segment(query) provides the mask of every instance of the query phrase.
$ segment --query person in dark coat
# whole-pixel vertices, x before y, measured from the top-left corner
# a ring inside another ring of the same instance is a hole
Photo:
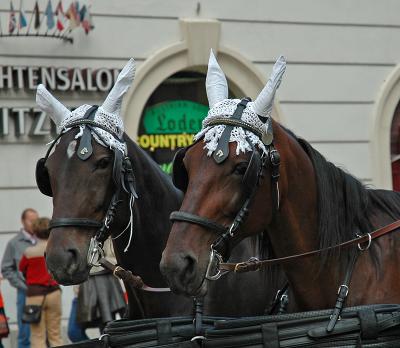
[[[23,275],[19,272],[18,267],[23,254],[27,247],[31,246],[36,244],[36,240],[33,234],[32,223],[38,218],[38,214],[33,208],[27,208],[22,212],[21,221],[23,227],[16,236],[9,241],[6,247],[1,264],[1,272],[6,280],[7,279],[12,286],[17,289],[17,310],[18,332],[18,348],[30,348],[30,328],[29,324],[23,323],[21,318],[25,304],[27,287],[25,283]]]
[[[122,317],[125,313],[127,307],[122,287],[120,282],[111,272],[100,267],[92,267],[89,278],[86,282],[82,283],[79,288],[77,303],[77,320],[80,326],[87,328],[99,327],[101,333],[108,322],[114,320],[118,314]],[[109,238],[104,244],[105,257],[112,263],[116,263],[114,252],[112,246],[112,242]]]

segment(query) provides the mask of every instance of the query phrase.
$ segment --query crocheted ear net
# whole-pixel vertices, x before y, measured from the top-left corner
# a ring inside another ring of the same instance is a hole
[[[226,99],[216,104],[212,109],[210,109],[207,116],[203,121],[203,126],[201,131],[195,135],[195,142],[204,136],[204,140],[205,144],[204,148],[208,150],[207,155],[211,156],[218,146],[218,142],[226,126],[222,125],[208,127],[207,125],[212,119],[222,117],[230,118],[236,109],[237,105],[240,101],[239,99]],[[229,142],[237,142],[236,153],[238,156],[241,152],[243,153],[252,151],[252,148],[247,139],[255,146],[259,148],[263,152],[267,153],[267,150],[259,137],[252,132],[244,129],[241,127],[234,127],[231,133]],[[243,112],[241,119],[257,128],[263,133],[265,130],[265,125],[259,118],[252,108],[252,102],[249,102]]]

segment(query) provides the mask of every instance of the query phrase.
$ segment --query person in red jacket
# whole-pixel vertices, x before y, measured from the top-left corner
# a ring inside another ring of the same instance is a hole
[[[47,269],[44,255],[50,231],[48,227],[49,223],[49,219],[45,218],[38,218],[33,224],[32,228],[37,240],[36,245],[27,248],[24,253],[19,265],[20,271],[24,274],[27,287],[27,294],[26,305],[42,305],[42,313],[40,323],[35,324],[31,324],[31,348],[39,348],[46,347],[46,337],[51,347],[62,345],[61,332],[61,291],[59,286],[56,281],[52,278]]]

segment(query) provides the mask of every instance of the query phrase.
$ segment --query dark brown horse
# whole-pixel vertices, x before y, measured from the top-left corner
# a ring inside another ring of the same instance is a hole
[[[80,283],[86,280],[89,274],[90,242],[97,234],[99,229],[95,222],[107,221],[106,217],[112,211],[113,215],[103,232],[105,237],[112,236],[118,263],[135,274],[141,276],[145,283],[154,288],[167,288],[159,269],[161,255],[166,243],[171,226],[168,215],[174,210],[179,209],[182,199],[182,193],[174,187],[169,176],[162,172],[158,165],[124,133],[119,135],[116,144],[106,133],[118,133],[120,108],[107,107],[107,127],[104,134],[98,109],[93,110],[94,119],[90,121],[90,108],[82,106],[72,113],[66,109],[47,92],[44,87],[40,87],[38,94],[38,102],[62,130],[62,134],[58,140],[54,150],[48,158],[38,164],[38,183],[43,192],[53,197],[52,229],[48,243],[46,257],[48,268],[59,283],[67,285]],[[243,275],[239,283],[234,276],[224,279],[205,301],[205,314],[240,315],[261,314],[275,294],[277,287],[271,287],[261,273],[250,275]],[[188,314],[192,313],[192,299],[174,294],[168,291],[160,292],[138,290],[137,295],[142,306],[146,317],[157,317]],[[124,167],[124,176],[118,180],[120,170],[116,159],[124,143],[126,147],[126,157],[132,165],[135,180],[133,184],[138,196],[137,200],[130,190],[119,189],[121,185],[129,186],[129,182],[125,180],[127,168]],[[241,244],[234,256],[237,260],[251,256],[257,249],[257,244],[250,240]],[[122,93],[115,95],[118,85],[125,81],[122,77],[114,88],[99,111],[103,113],[109,99],[120,104]],[[135,297],[127,286],[129,292],[130,318],[138,317]],[[84,150],[85,136],[90,137],[91,155],[87,157]],[[250,292],[257,301],[256,306],[249,302],[247,296]],[[219,295],[232,288],[236,289],[235,293],[225,294],[225,301]],[[110,208],[117,191],[119,192],[114,211]],[[82,125],[91,130],[86,135]],[[127,72],[125,67],[121,75]],[[93,227],[86,220],[91,220]]]
[[[306,141],[298,138],[272,119],[270,115],[274,95],[284,71],[284,60],[280,58],[274,68],[273,75],[255,102],[227,100],[227,87],[221,70],[214,60],[210,59],[207,88],[210,104],[210,111],[203,123],[203,130],[197,137],[198,141],[176,160],[175,167],[177,171],[175,181],[187,188],[180,212],[174,216],[174,222],[161,263],[162,271],[174,291],[191,295],[206,292],[208,282],[204,279],[210,264],[210,248],[218,243],[223,245],[221,253],[226,255],[240,241],[249,236],[263,235],[265,241],[264,250],[269,257],[283,257],[328,247],[355,238],[357,234],[366,234],[400,218],[400,194],[390,191],[369,189],[352,176],[328,161]],[[284,264],[283,269],[289,281],[298,310],[307,310],[333,307],[337,296],[337,290],[349,273],[349,289],[347,305],[375,303],[398,303],[400,299],[400,274],[398,265],[400,261],[400,235],[395,232],[373,240],[369,250],[361,251],[355,246],[345,250],[335,250]],[[349,272],[349,260],[356,260],[353,271]],[[225,232],[231,227],[232,234]],[[221,244],[221,234],[225,239]],[[215,229],[209,223],[216,225]]]

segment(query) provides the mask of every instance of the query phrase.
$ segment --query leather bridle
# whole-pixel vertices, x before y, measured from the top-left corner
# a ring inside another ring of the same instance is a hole
[[[247,176],[255,174],[253,173],[246,173],[250,170],[256,170],[256,178],[249,190],[248,194],[242,206],[229,226],[222,225],[205,217],[182,211],[175,211],[171,213],[170,218],[171,221],[185,222],[201,226],[217,233],[217,237],[210,247],[210,257],[205,276],[206,280],[217,280],[227,271],[220,269],[219,265],[223,260],[223,254],[228,254],[229,248],[229,243],[245,220],[248,214],[250,206],[255,196],[261,181],[265,167],[269,164],[271,168],[272,197],[273,201],[274,213],[279,210],[279,191],[278,182],[279,176],[280,156],[273,143],[273,136],[271,136],[269,141],[264,144],[267,150],[267,155],[263,152],[260,154],[254,145],[247,139],[248,143],[252,146],[252,155],[246,172],[244,176],[244,182]],[[229,141],[231,132],[234,127],[240,127],[252,132],[262,139],[263,139],[261,132],[251,125],[241,120],[242,113],[250,99],[246,98],[241,100],[231,118],[219,118],[210,122],[208,125],[226,125],[225,129],[222,135],[217,148],[214,152],[214,159],[219,164],[229,156]],[[255,168],[251,165],[252,161],[257,161]]]
[[[55,218],[50,221],[49,228],[51,229],[63,227],[73,227],[97,229],[96,234],[91,238],[87,258],[88,266],[99,266],[98,262],[104,255],[102,248],[103,243],[110,236],[110,228],[115,218],[117,207],[122,201],[120,198],[122,191],[132,195],[137,198],[135,187],[135,180],[131,162],[128,156],[124,156],[118,149],[114,149],[113,181],[115,185],[115,189],[108,208],[102,221],[85,218],[67,217]],[[89,158],[92,153],[92,148],[91,144],[92,136],[91,132],[95,133],[99,139],[105,143],[103,138],[95,128],[99,128],[109,133],[120,143],[124,143],[124,140],[105,126],[94,121],[95,114],[97,110],[98,106],[93,106],[85,112],[85,116],[81,119],[72,121],[63,126],[65,130],[58,135],[54,140],[47,151],[45,157],[39,160],[36,167],[36,181],[41,192],[52,197],[52,193],[47,170],[45,164],[52,150],[56,145],[61,137],[73,129],[84,126],[83,132],[77,152],[77,156],[83,161]]]

